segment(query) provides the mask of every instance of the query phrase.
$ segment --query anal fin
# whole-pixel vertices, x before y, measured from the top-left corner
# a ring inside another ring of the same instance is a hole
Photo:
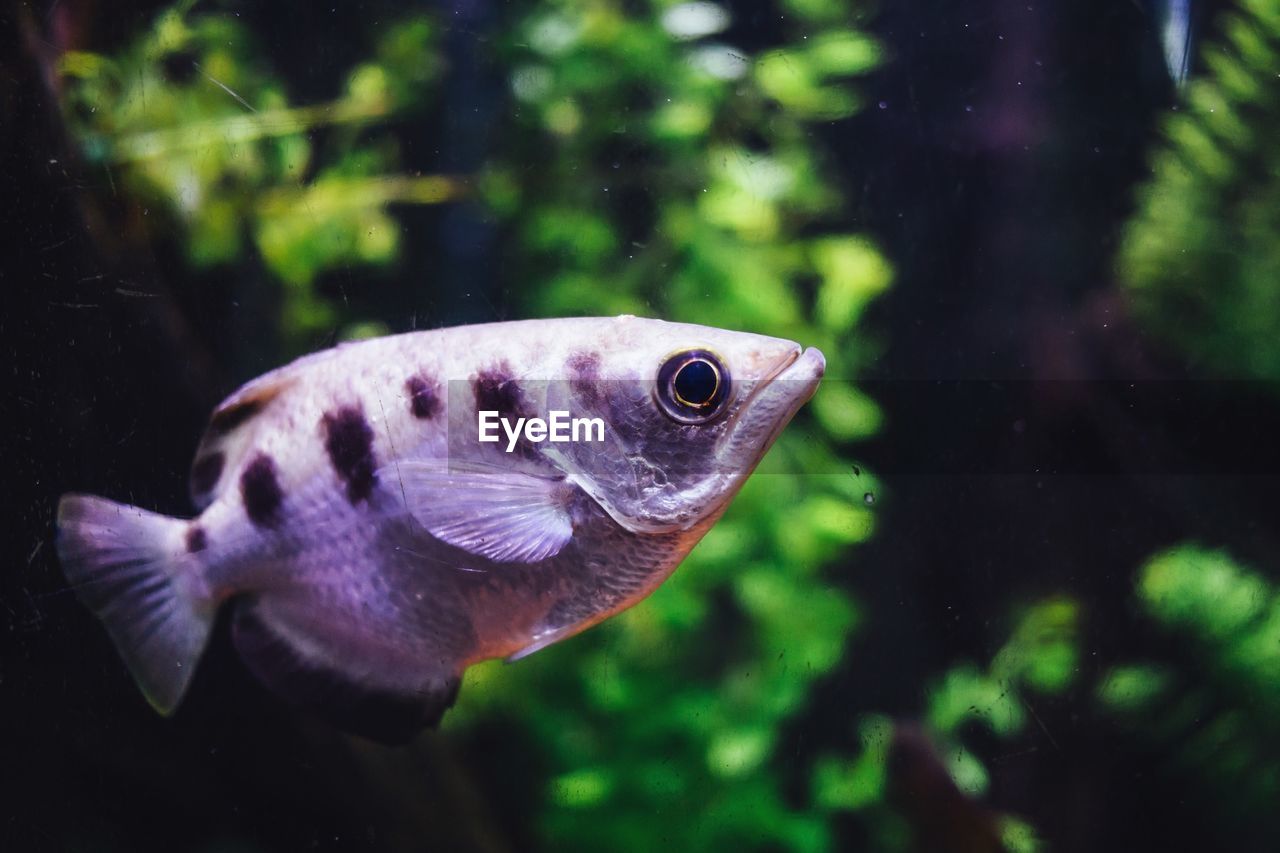
[[[233,640],[244,661],[257,678],[288,702],[314,714],[341,729],[385,744],[401,744],[410,740],[425,728],[434,728],[456,699],[460,683],[460,677],[449,675],[429,680],[413,689],[401,689],[366,683],[302,651],[273,628],[259,612],[253,598],[236,602],[232,624]]]

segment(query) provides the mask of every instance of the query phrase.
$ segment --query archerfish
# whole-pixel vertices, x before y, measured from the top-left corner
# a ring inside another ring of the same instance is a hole
[[[173,518],[88,495],[68,494],[58,503],[58,552],[68,580],[102,621],[146,698],[163,715],[172,712],[187,691],[219,608],[230,607],[232,641],[250,670],[281,697],[352,732],[395,743],[436,724],[455,698],[464,669],[490,658],[517,659],[584,630],[643,599],[668,577],[722,513],[779,433],[814,392],[824,372],[824,356],[786,339],[624,316],[524,321],[439,329],[349,343],[298,360],[244,385],[214,410],[193,462],[189,486],[200,515],[190,519]],[[596,419],[573,440],[564,418]],[[560,440],[551,440],[546,424],[559,411]],[[480,441],[484,418],[493,430],[501,440]]]

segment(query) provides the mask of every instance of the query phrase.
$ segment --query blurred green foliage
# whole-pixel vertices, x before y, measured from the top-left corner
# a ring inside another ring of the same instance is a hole
[[[921,723],[957,789],[975,799],[987,793],[990,775],[981,757],[965,745],[964,736],[976,724],[1004,743],[1027,734],[1033,703],[1041,696],[1060,696],[1074,684],[1079,666],[1078,603],[1066,597],[1047,599],[1028,608],[1018,618],[1012,634],[985,668],[962,662],[947,671],[928,688]],[[880,851],[913,849],[910,836],[888,800],[888,760],[896,724],[886,714],[864,716],[857,725],[863,751],[855,757],[828,756],[819,764],[814,780],[814,798],[823,809],[862,813],[871,825]],[[1042,849],[1030,824],[1014,816],[1005,814],[999,821],[1001,838],[1006,848],[1017,853]]]
[[[1131,222],[1119,261],[1139,319],[1167,343],[1181,350],[1201,373],[1236,378],[1280,379],[1280,244],[1274,236],[1280,231],[1280,147],[1273,142],[1280,133],[1280,94],[1274,71],[1280,64],[1280,7],[1271,0],[1242,0],[1218,22],[1219,37],[1202,51],[1207,73],[1189,83],[1183,106],[1165,121],[1165,143],[1152,160],[1152,178],[1140,196],[1138,213]]]
[[[1152,177],[1141,194],[1120,255],[1120,267],[1140,322],[1164,341],[1182,352],[1201,375],[1280,380],[1280,203],[1280,91],[1275,82],[1280,59],[1280,6],[1270,0],[1238,0],[1218,20],[1201,56],[1207,71],[1189,84],[1184,101],[1165,121],[1163,145],[1153,158]],[[1198,787],[1198,800],[1224,814],[1222,848],[1232,846],[1231,832],[1260,827],[1262,837],[1280,837],[1274,805],[1280,790],[1280,592],[1272,581],[1236,562],[1225,553],[1186,544],[1155,556],[1140,569],[1137,588],[1140,609],[1174,645],[1163,659],[1126,662],[1113,667],[1095,690],[1099,706],[1158,755],[1157,773],[1170,773]]]
[[[830,378],[808,415],[784,434],[772,457],[673,579],[642,605],[575,639],[509,668],[494,664],[473,668],[445,731],[511,721],[528,731],[549,773],[538,796],[537,831],[547,849],[718,850],[737,845],[801,851],[832,850],[832,812],[783,798],[783,779],[808,776],[777,753],[782,727],[804,710],[813,687],[841,661],[858,621],[858,607],[828,570],[873,533],[872,479],[841,459],[840,444],[876,433],[882,420],[874,403],[847,382],[873,346],[859,322],[866,305],[890,285],[893,270],[870,240],[843,227],[845,196],[814,135],[818,125],[855,114],[861,104],[852,81],[880,61],[879,45],[849,24],[855,9],[844,0],[785,0],[779,42],[748,51],[721,39],[732,22],[728,9],[710,2],[562,0],[509,6],[491,47],[510,87],[497,150],[468,182],[505,230],[502,282],[520,313],[535,316],[634,313],[786,336],[826,351]],[[314,288],[318,274],[353,263],[385,267],[396,258],[400,239],[388,203],[437,203],[457,196],[457,179],[399,174],[395,136],[367,132],[389,116],[420,107],[446,78],[435,22],[420,14],[391,27],[330,104],[295,107],[252,38],[229,16],[191,13],[184,3],[118,56],[68,54],[66,113],[84,152],[144,205],[164,211],[192,266],[258,261],[286,293],[280,334],[295,345],[316,330],[388,318],[358,317]],[[327,127],[320,146],[311,131]]]
[[[1098,701],[1137,736],[1159,747],[1165,767],[1198,782],[1207,802],[1213,802],[1236,822],[1266,820],[1273,834],[1280,829],[1274,806],[1280,791],[1280,611],[1280,591],[1275,584],[1223,554],[1187,544],[1154,556],[1140,571],[1137,590],[1141,611],[1181,643],[1171,660],[1127,664],[1114,668],[1097,688]]]
[[[392,134],[370,135],[366,130],[391,116],[420,108],[433,91],[441,69],[435,46],[436,28],[424,17],[415,17],[388,28],[369,59],[348,72],[344,89],[330,103],[292,107],[283,82],[274,75],[258,44],[233,16],[188,15],[188,2],[158,16],[154,27],[117,56],[70,52],[62,58],[65,114],[84,154],[148,214],[167,218],[191,265],[197,268],[242,261],[251,245],[268,272],[282,285],[281,331],[293,348],[347,318],[311,286],[322,271],[352,265],[386,265],[396,256],[401,230],[386,210],[390,203],[435,204],[462,192],[456,179],[397,174],[397,140]],[[320,145],[314,131],[328,128]]]

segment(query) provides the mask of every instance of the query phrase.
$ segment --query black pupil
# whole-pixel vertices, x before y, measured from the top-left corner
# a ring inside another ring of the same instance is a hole
[[[677,399],[687,404],[695,406],[704,406],[711,402],[717,389],[719,377],[716,368],[705,360],[697,359],[689,362],[680,368],[673,381],[673,386]]]

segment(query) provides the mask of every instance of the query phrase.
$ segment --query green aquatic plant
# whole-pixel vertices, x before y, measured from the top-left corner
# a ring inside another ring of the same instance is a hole
[[[1280,95],[1275,72],[1280,60],[1280,7],[1268,0],[1238,0],[1216,21],[1200,57],[1206,71],[1189,83],[1181,104],[1165,119],[1162,143],[1152,159],[1152,176],[1142,189],[1119,256],[1119,267],[1138,318],[1151,333],[1182,354],[1200,376],[1280,380],[1280,246],[1274,238],[1280,228]],[[1233,835],[1276,838],[1280,831],[1273,807],[1280,789],[1280,592],[1271,580],[1218,551],[1185,544],[1154,556],[1139,570],[1137,604],[1167,651],[1115,665],[1096,688],[1097,702],[1141,748],[1149,749],[1154,772],[1192,787],[1191,798],[1222,815],[1220,845],[1231,848]]]
[[[241,260],[251,248],[283,291],[282,329],[295,347],[339,321],[340,311],[312,287],[321,272],[353,265],[382,266],[395,259],[401,232],[387,210],[389,204],[436,204],[458,196],[462,187],[455,178],[399,174],[396,139],[389,134],[369,137],[363,132],[392,117],[420,108],[434,90],[441,68],[435,48],[436,30],[424,16],[412,17],[386,29],[369,60],[349,70],[343,90],[330,102],[297,107],[246,28],[231,16],[188,13],[189,2],[159,15],[153,27],[116,56],[77,52],[62,56],[65,115],[84,157],[148,215],[169,226],[193,268],[213,267]],[[320,127],[329,130],[322,145],[314,137]]]
[[[1176,642],[1168,659],[1128,663],[1115,667],[1097,687],[1098,702],[1141,741],[1156,748],[1161,756],[1156,770],[1196,782],[1206,799],[1229,816],[1231,827],[1263,821],[1272,836],[1280,829],[1273,806],[1280,793],[1280,626],[1280,589],[1272,582],[1222,553],[1186,544],[1154,556],[1140,571],[1136,589],[1142,612]]]
[[[964,743],[966,734],[976,725],[1004,743],[1028,736],[1036,702],[1043,696],[1061,696],[1075,684],[1079,663],[1079,605],[1070,598],[1054,598],[1032,605],[1021,614],[1010,637],[984,668],[965,663],[950,668],[926,690],[926,701],[918,723],[925,740],[959,792],[976,800],[988,793],[989,773],[982,757]],[[879,850],[913,850],[911,835],[891,800],[891,757],[902,724],[883,714],[869,714],[856,723],[862,751],[852,759],[830,754],[817,766],[813,781],[814,798],[821,807],[837,812],[857,812],[870,826]],[[993,816],[994,833],[1006,849],[1020,853],[1042,848],[1031,825],[1014,815]]]
[[[1207,72],[1189,83],[1183,104],[1164,123],[1164,142],[1152,161],[1152,177],[1140,194],[1138,210],[1129,227],[1120,256],[1120,269],[1139,319],[1159,338],[1181,351],[1202,374],[1276,380],[1280,375],[1280,250],[1274,235],[1280,230],[1280,147],[1273,143],[1280,131],[1280,97],[1274,71],[1280,63],[1280,7],[1270,0],[1242,0],[1217,23],[1218,38],[1207,43],[1202,53]]]

